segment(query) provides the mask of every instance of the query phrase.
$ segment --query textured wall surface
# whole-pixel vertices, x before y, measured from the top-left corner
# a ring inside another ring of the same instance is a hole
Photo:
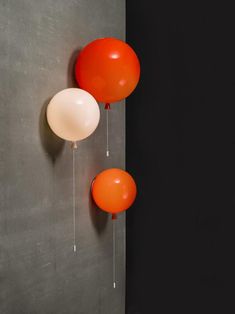
[[[101,105],[101,122],[95,134],[80,144],[76,154],[77,212],[77,242],[78,250],[75,255],[72,250],[73,236],[72,207],[72,156],[69,142],[65,143],[52,134],[47,125],[45,118],[45,108],[51,97],[60,90],[69,87],[76,86],[73,79],[73,68],[75,57],[84,45],[96,38],[110,36],[124,38],[125,22],[125,0],[119,0],[52,0],[10,1],[0,0],[0,7],[0,138],[0,314],[62,313],[95,314],[123,314],[125,307],[125,217],[121,214],[117,222],[117,289],[112,289],[112,227],[110,217],[96,209],[90,199],[89,191],[92,178],[99,172],[108,167],[117,167],[124,168],[125,125],[125,115],[124,102],[113,106],[110,119],[111,127],[111,156],[108,160],[105,156],[105,113]]]

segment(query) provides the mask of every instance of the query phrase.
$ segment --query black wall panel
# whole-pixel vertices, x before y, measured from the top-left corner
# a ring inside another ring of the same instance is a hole
[[[235,200],[235,166],[234,49],[233,41],[235,28],[235,23],[231,7],[190,3],[182,5],[177,2],[167,3],[163,1],[138,1],[128,0],[127,5],[127,39],[137,52],[141,60],[142,71],[140,85],[127,101],[127,144],[127,170],[131,172],[137,180],[139,191],[137,201],[127,215],[127,314],[174,313],[233,313],[235,309],[233,301],[235,272],[233,255],[235,236],[234,206]]]

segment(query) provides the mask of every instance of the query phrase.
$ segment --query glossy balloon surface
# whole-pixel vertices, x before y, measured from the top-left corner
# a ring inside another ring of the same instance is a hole
[[[97,101],[105,103],[112,103],[123,99],[130,95],[135,88],[139,80],[140,74],[140,64],[137,56],[133,49],[129,45],[122,41],[114,38],[102,38],[93,41],[84,48],[79,55],[76,64],[75,72],[77,81],[80,87],[93,95]]]
[[[137,191],[136,185],[134,180],[130,174],[120,169],[114,168],[105,170],[97,175],[93,181],[91,189],[93,198],[98,207],[103,210],[112,214],[115,214],[127,210],[133,203],[136,197]]]

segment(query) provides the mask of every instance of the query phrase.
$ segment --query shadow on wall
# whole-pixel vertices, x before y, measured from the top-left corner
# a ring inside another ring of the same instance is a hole
[[[41,142],[43,147],[45,151],[48,155],[52,163],[55,164],[56,160],[62,152],[64,147],[65,141],[54,134],[50,128],[47,121],[46,113],[47,107],[52,97],[47,99],[44,103],[42,107],[40,116],[39,121],[39,129]],[[98,234],[102,234],[107,224],[109,215],[97,208],[97,207],[92,198],[91,191],[89,194],[89,210],[91,219],[94,227]],[[67,87],[64,88],[69,88],[78,87],[75,77],[75,63],[78,56],[82,48],[78,48],[72,53],[68,63],[67,76]],[[100,156],[100,162],[104,159]],[[94,145],[92,143],[92,150],[94,149]],[[90,148],[88,145],[88,152]],[[96,159],[96,165],[97,163],[97,157]]]
[[[89,198],[89,206],[90,216],[93,224],[98,234],[102,234],[106,227],[108,220],[109,215],[103,211],[98,208],[97,207],[93,200],[91,192],[91,190],[90,189]]]
[[[67,88],[71,88],[73,87],[77,88],[78,86],[77,81],[76,83],[75,72],[75,66],[76,60],[80,53],[82,49],[80,46],[79,48],[74,51],[71,55],[69,60],[67,74]]]
[[[50,128],[47,122],[46,113],[47,106],[51,99],[52,98],[48,98],[44,103],[41,110],[39,121],[39,129],[41,142],[43,147],[45,151],[48,155],[52,163],[54,164],[61,153],[63,149],[65,142],[65,141],[54,134]],[[67,88],[77,87],[77,83],[76,82],[74,69],[76,60],[82,48],[78,48],[72,53],[70,58],[69,61],[67,71]]]
[[[62,151],[65,143],[65,141],[60,138],[53,133],[48,124],[46,116],[46,112],[47,106],[50,101],[51,98],[48,98],[44,103],[41,110],[39,121],[39,128],[41,143],[45,151],[48,155],[52,163],[55,164],[57,158],[58,158]]]

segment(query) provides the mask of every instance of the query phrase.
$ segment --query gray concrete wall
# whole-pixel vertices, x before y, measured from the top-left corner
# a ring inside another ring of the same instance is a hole
[[[110,36],[124,38],[125,22],[125,0],[24,0],[14,1],[0,0],[0,182],[0,314],[15,314],[53,313],[106,314],[123,314],[125,305],[125,216],[120,214],[117,224],[117,290],[112,289],[112,227],[110,218],[95,208],[90,199],[89,191],[92,178],[103,169],[114,166],[123,168],[125,160],[125,114],[124,103],[115,104],[111,113],[111,156],[108,160],[105,156],[105,113],[101,105],[101,122],[95,134],[80,144],[76,154],[77,212],[77,238],[78,250],[75,255],[72,250],[73,233],[72,214],[72,156],[69,143],[65,143],[52,134],[45,121],[45,108],[50,98],[61,89],[76,86],[73,77],[73,67],[75,58],[81,47],[96,38]]]

